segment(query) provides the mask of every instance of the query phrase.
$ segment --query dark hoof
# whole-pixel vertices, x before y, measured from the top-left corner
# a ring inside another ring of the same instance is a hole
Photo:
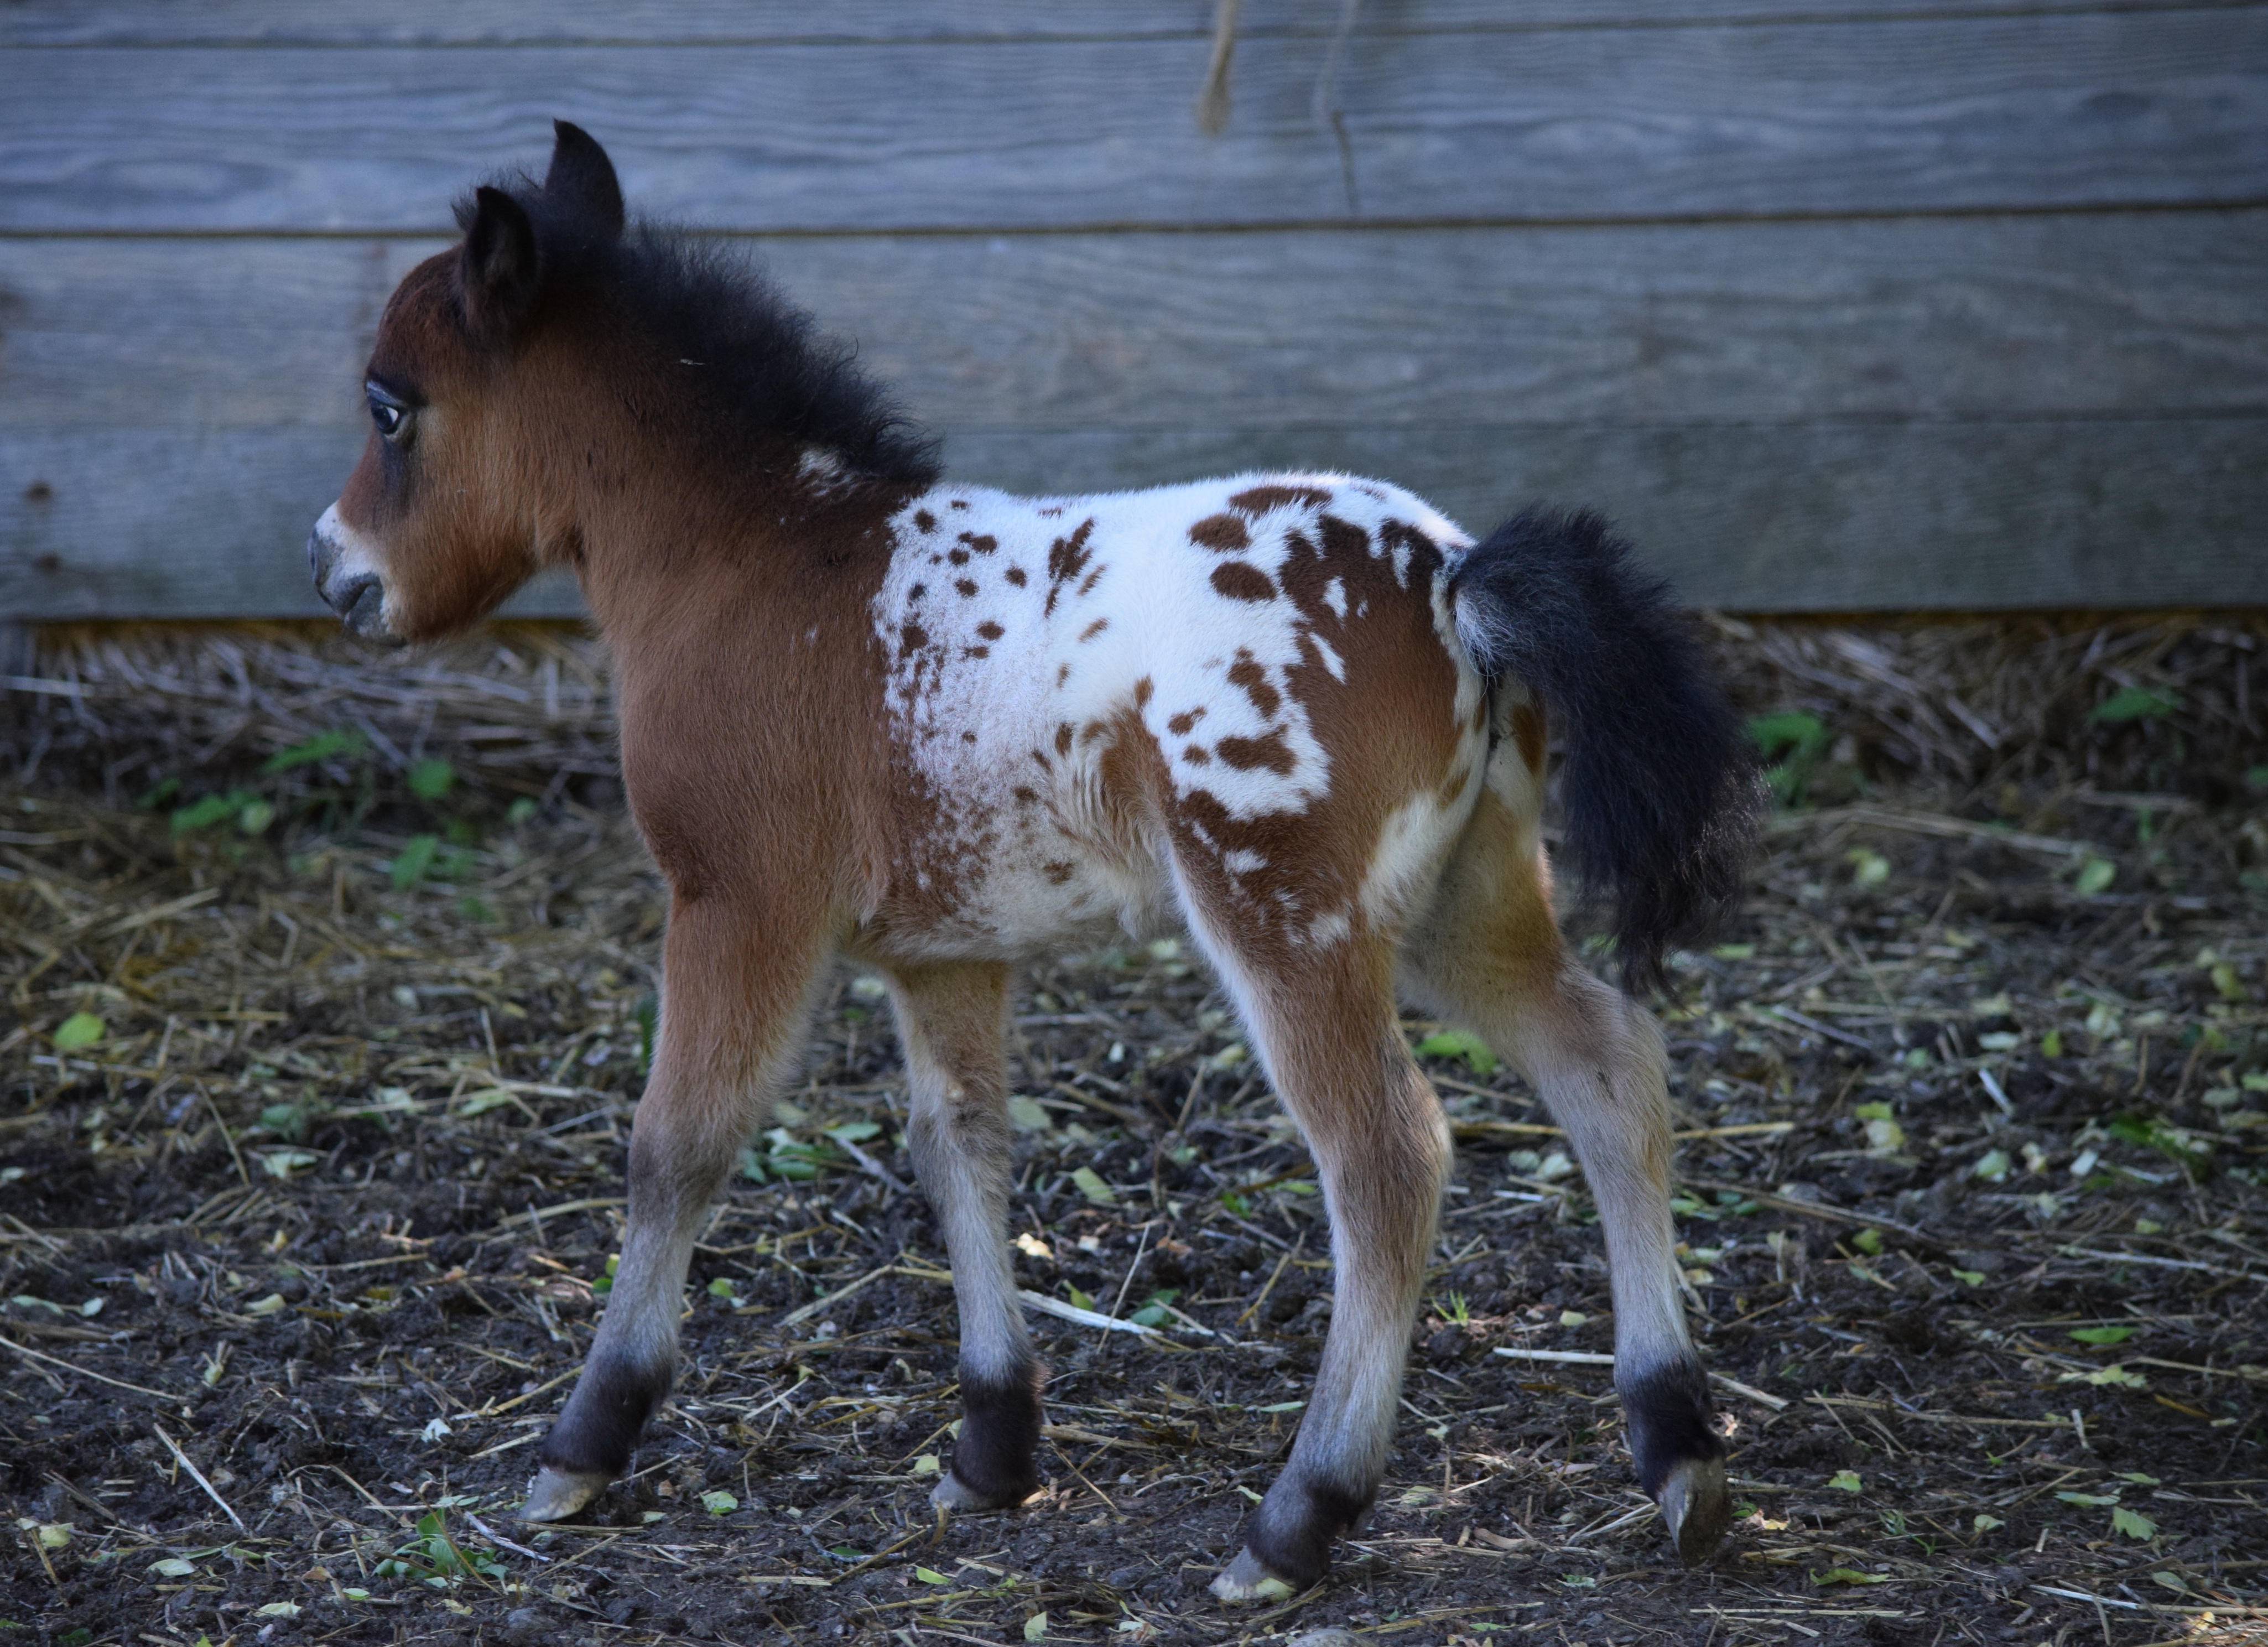
[[[1724,1465],[1720,1459],[1695,1459],[1679,1465],[1663,1483],[1657,1498],[1660,1512],[1683,1563],[1690,1567],[1703,1564],[1715,1554],[1731,1524],[1732,1511]]]

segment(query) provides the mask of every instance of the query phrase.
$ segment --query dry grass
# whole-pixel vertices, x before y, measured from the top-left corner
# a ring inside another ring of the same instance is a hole
[[[865,980],[837,981],[806,1080],[696,1255],[680,1392],[592,1526],[532,1533],[508,1519],[528,1453],[586,1344],[612,1251],[661,904],[613,790],[604,671],[589,643],[540,628],[379,664],[308,631],[59,635],[0,726],[0,1618],[61,1642],[1020,1640],[1038,1613],[1050,1641],[1269,1641],[1331,1626],[1411,1640],[2126,1643],[2229,1640],[2263,1632],[2268,1385],[2268,833],[2246,775],[2264,758],[2251,675],[2268,624],[2232,621],[1720,627],[1746,701],[1802,746],[1741,929],[1679,965],[1668,1015],[1685,1127],[1683,1233],[1747,1519],[1712,1569],[1677,1575],[1628,1475],[1603,1365],[1611,1326],[1590,1201],[1525,1092],[1450,1048],[1430,1060],[1463,1145],[1386,1499],[1329,1584],[1270,1613],[1224,1615],[1201,1587],[1285,1447],[1327,1321],[1329,1273],[1310,1171],[1204,975],[1173,945],[1070,959],[1035,970],[1018,1003],[1021,1274],[1035,1295],[1151,1327],[1139,1333],[1033,1317],[1052,1370],[1047,1495],[1020,1516],[933,1525],[923,1505],[954,1409],[943,1258],[897,1141],[904,1105],[893,1038]],[[345,730],[359,746],[263,776],[276,754]],[[175,814],[212,794],[211,824],[176,834]]]

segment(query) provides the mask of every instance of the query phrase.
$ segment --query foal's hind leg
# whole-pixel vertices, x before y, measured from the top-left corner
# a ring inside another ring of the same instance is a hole
[[[1570,1137],[1598,1207],[1608,1249],[1616,1327],[1616,1386],[1623,1400],[1632,1451],[1643,1487],[1655,1497],[1682,1558],[1694,1563],[1712,1554],[1730,1521],[1721,1441],[1713,1425],[1705,1372],[1685,1328],[1670,1205],[1671,1133],[1661,1037],[1652,1017],[1625,995],[1591,975],[1564,953],[1550,905],[1548,875],[1532,827],[1486,791],[1445,875],[1432,913],[1409,938],[1404,958],[1412,993],[1442,1016],[1477,1031],[1535,1087]]]
[[[568,1403],[538,1451],[539,1470],[521,1514],[533,1521],[563,1520],[589,1503],[625,1468],[645,1421],[667,1392],[674,1376],[683,1287],[693,1244],[742,1146],[795,1068],[814,981],[824,955],[814,920],[806,931],[718,907],[681,905],[674,911],[666,944],[664,997],[652,1071],[636,1114],[630,1155],[628,1226],[616,1275],[584,1370]]]
[[[1356,1526],[1376,1496],[1393,1438],[1404,1359],[1451,1154],[1447,1126],[1431,1087],[1411,1060],[1400,1032],[1392,993],[1390,945],[1366,932],[1321,948],[1300,946],[1256,955],[1227,919],[1192,922],[1230,986],[1280,1097],[1301,1129],[1316,1162],[1330,1224],[1334,1280],[1333,1311],[1321,1364],[1288,1465],[1248,1523],[1242,1550],[1211,1587],[1223,1600],[1246,1600],[1314,1584],[1327,1571],[1332,1540]]]
[[[1020,1503],[1039,1486],[1035,1456],[1041,1429],[1040,1370],[1027,1333],[1005,1238],[1012,1156],[1004,1058],[1006,969],[997,963],[899,969],[891,978],[913,1098],[908,1140],[918,1178],[942,1229],[952,1267],[961,1325],[960,1374],[964,1419],[950,1470],[932,1494],[936,1504],[954,1510],[1003,1508]]]

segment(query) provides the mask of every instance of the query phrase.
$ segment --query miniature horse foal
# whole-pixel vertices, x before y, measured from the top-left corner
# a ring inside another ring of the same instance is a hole
[[[1042,1388],[1005,1241],[1012,1165],[1003,1045],[1011,966],[1028,956],[1178,923],[1210,958],[1316,1160],[1331,1226],[1335,1304],[1319,1373],[1291,1455],[1214,1591],[1236,1600],[1311,1584],[1379,1491],[1451,1146],[1440,1108],[1398,1030],[1396,991],[1480,1034],[1534,1085],[1567,1130],[1599,1206],[1611,1267],[1619,1389],[1638,1473],[1688,1561],[1712,1550],[1729,1518],[1720,1441],[1683,1315],[1674,1251],[1663,1045],[1650,1016],[1570,956],[1556,927],[1542,833],[1547,709],[1565,732],[1568,841],[1577,864],[1618,895],[1616,935],[1626,979],[1653,977],[1666,943],[1697,934],[1736,892],[1753,790],[1733,719],[1688,637],[1594,517],[1524,515],[1479,543],[1405,491],[1345,476],[1259,475],[1129,493],[1029,499],[949,482],[880,394],[746,268],[625,217],[614,168],[595,141],[563,122],[546,181],[482,188],[460,210],[463,243],[413,270],[387,304],[365,377],[373,433],[309,545],[319,591],[357,634],[414,642],[464,628],[543,565],[571,566],[615,658],[623,770],[636,819],[670,889],[661,1030],[630,1150],[628,1230],[615,1281],[580,1383],[541,1448],[526,1516],[571,1517],[618,1476],[672,1377],[688,1254],[740,1148],[795,1068],[818,986],[847,954],[888,980],[909,1070],[911,1155],[948,1247],[960,1317],[963,1428],[936,1503],[956,1511],[1012,1507],[1035,1489]]]

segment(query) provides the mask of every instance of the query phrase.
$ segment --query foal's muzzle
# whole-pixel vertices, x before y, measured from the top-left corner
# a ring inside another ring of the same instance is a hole
[[[387,624],[384,611],[385,588],[379,574],[368,565],[368,556],[351,539],[350,530],[338,522],[335,505],[318,521],[306,543],[310,567],[318,595],[339,616],[348,631],[366,639],[390,641],[397,639]]]

